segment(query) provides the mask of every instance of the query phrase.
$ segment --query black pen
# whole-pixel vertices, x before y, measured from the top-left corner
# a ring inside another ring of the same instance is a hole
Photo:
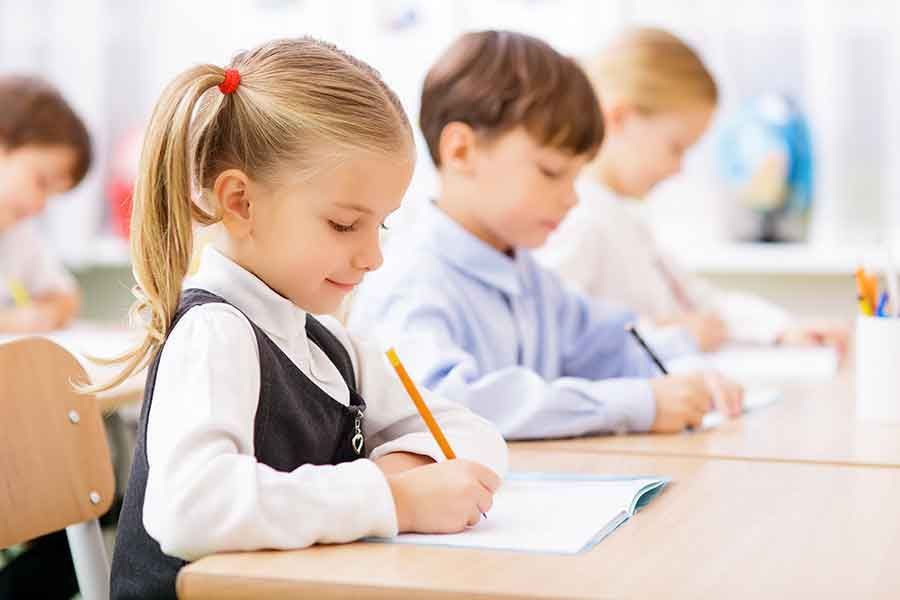
[[[625,329],[629,332],[648,355],[664,375],[669,375],[668,371],[658,357],[645,341],[639,333],[633,323],[629,323],[625,325]]]

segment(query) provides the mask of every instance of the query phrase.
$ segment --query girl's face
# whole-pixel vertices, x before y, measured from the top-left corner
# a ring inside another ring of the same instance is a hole
[[[386,217],[398,208],[412,177],[414,159],[409,151],[387,156],[360,152],[329,168],[321,170],[310,178],[291,174],[283,175],[275,185],[265,185],[249,180],[245,192],[249,201],[246,221],[240,221],[226,209],[224,221],[232,239],[231,252],[234,258],[278,293],[305,310],[317,314],[333,312],[368,272],[377,269],[382,263],[379,234]]]
[[[71,189],[73,184],[70,174],[76,161],[75,151],[66,146],[45,146],[29,145],[9,150],[0,145],[0,230],[8,227],[19,221],[32,217],[43,211],[49,198]]]
[[[714,107],[706,105],[650,114],[632,109],[623,109],[619,114],[608,119],[609,131],[602,152],[609,160],[608,164],[612,165],[614,185],[619,193],[635,198],[643,198],[660,182],[680,172],[684,155],[702,136],[708,128]]]

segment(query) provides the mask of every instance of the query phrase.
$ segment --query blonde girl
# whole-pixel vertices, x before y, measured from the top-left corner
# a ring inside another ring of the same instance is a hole
[[[728,340],[759,343],[834,344],[843,353],[848,335],[843,327],[831,325],[799,325],[783,309],[755,296],[721,291],[681,269],[676,261],[659,247],[648,225],[626,208],[631,201],[640,201],[659,183],[680,171],[684,155],[706,131],[718,100],[717,84],[697,54],[682,40],[663,30],[637,27],[622,34],[585,66],[601,101],[607,134],[596,161],[586,169],[578,186],[580,202],[539,254],[539,260],[591,295],[617,301],[661,325],[678,324],[689,330],[701,350],[712,351]]]
[[[166,88],[152,115],[141,157],[132,224],[132,251],[138,301],[133,310],[147,319],[144,344],[122,359],[125,367],[113,386],[147,364],[148,378],[133,467],[122,511],[112,569],[112,598],[175,597],[175,576],[184,563],[220,551],[299,548],[318,543],[341,543],[367,536],[392,536],[399,531],[454,532],[476,523],[488,509],[506,464],[506,446],[492,426],[463,408],[433,396],[427,399],[461,460],[436,463],[442,456],[380,352],[331,319],[311,316],[332,311],[363,277],[382,263],[377,233],[387,215],[397,209],[412,174],[414,151],[410,125],[395,95],[369,66],[326,43],[307,38],[275,41],[237,55],[226,69],[204,64],[185,71]],[[194,225],[212,226],[214,240],[204,249],[197,274],[187,281]]]

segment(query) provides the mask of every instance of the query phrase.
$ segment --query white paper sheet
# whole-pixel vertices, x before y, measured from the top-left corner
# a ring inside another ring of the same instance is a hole
[[[757,383],[803,383],[827,380],[835,376],[838,370],[838,357],[835,349],[824,347],[752,347],[730,346],[718,352],[706,355],[714,367],[730,377],[745,385]]]

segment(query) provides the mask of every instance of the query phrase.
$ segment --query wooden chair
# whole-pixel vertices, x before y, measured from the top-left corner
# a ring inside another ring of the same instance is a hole
[[[0,428],[3,438],[0,454],[0,549],[65,528],[82,596],[86,600],[107,599],[109,595],[109,564],[97,518],[108,510],[114,495],[114,476],[103,425],[96,398],[75,392],[71,382],[88,382],[84,368],[71,354],[53,342],[42,338],[24,338],[0,344]]]

